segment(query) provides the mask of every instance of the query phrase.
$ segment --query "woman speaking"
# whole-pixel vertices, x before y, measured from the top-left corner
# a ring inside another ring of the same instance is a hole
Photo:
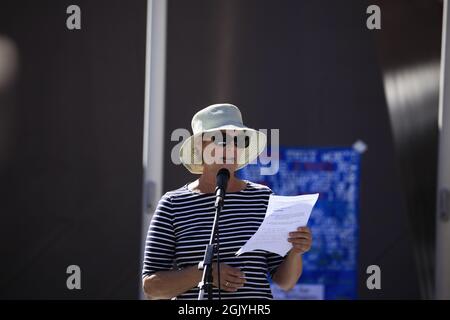
[[[202,271],[197,267],[203,259],[206,246],[209,242],[215,214],[215,198],[216,176],[220,168],[229,169],[230,175],[218,226],[220,241],[219,253],[220,263],[219,269],[216,259],[213,263],[213,298],[218,299],[220,282],[220,299],[273,299],[268,277],[282,289],[289,290],[297,283],[302,271],[302,254],[310,249],[312,241],[311,231],[306,227],[293,228],[287,240],[293,245],[285,257],[259,249],[236,256],[236,251],[245,244],[258,229],[264,219],[270,195],[273,191],[266,186],[235,177],[234,173],[258,157],[266,146],[266,136],[261,132],[244,126],[239,108],[230,104],[216,104],[207,107],[196,113],[192,120],[193,135],[182,144],[180,151],[181,162],[192,174],[200,174],[198,179],[179,188],[165,193],[159,201],[150,224],[146,241],[143,270],[143,290],[148,299],[197,299],[199,291],[198,285],[202,278]]]

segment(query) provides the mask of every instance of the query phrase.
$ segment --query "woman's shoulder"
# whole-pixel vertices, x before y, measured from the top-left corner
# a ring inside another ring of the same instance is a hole
[[[170,201],[174,198],[183,197],[185,197],[193,194],[192,193],[187,187],[187,184],[184,185],[178,188],[166,191],[161,198],[162,199]]]
[[[270,187],[261,183],[253,182],[254,181],[244,180],[247,181],[247,186],[246,190],[248,191],[269,193],[273,193],[273,192]]]

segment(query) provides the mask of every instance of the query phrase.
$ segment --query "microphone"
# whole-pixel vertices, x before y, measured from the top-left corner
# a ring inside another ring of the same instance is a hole
[[[215,191],[216,197],[215,207],[219,207],[219,205],[221,209],[223,206],[223,200],[224,200],[228,182],[230,177],[230,173],[228,169],[224,168],[223,168],[218,171],[216,178],[216,187]]]
[[[220,252],[219,247],[220,243],[219,232],[219,220],[220,212],[223,206],[223,202],[230,174],[229,170],[223,168],[218,171],[216,178],[216,187],[215,192],[216,196],[215,207],[215,213],[212,230],[209,243],[206,247],[204,258],[198,267],[203,269],[202,280],[198,284],[199,289],[198,300],[203,300],[204,293],[207,292],[209,301],[213,299],[213,286],[212,263],[215,253],[217,253],[217,264],[219,275],[220,273]],[[219,300],[221,300],[221,293],[219,289]],[[220,276],[218,282],[218,286],[220,289]]]

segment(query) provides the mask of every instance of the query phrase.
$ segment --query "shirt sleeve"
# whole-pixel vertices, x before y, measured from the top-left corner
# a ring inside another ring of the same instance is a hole
[[[158,271],[170,270],[173,266],[175,251],[175,237],[173,225],[172,212],[170,197],[165,194],[159,201],[156,209],[153,215],[148,229],[145,247],[142,276],[143,278],[152,274]]]
[[[267,261],[268,272],[269,272],[271,278],[273,278],[273,276],[277,270],[279,266],[283,261],[287,254],[283,257],[278,254],[270,252],[268,252],[266,257]]]

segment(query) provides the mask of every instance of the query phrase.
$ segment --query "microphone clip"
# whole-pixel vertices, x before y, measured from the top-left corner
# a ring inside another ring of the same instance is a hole
[[[225,196],[225,190],[222,189],[224,188],[216,187],[215,192],[216,198],[215,202],[215,206],[216,208],[218,207],[223,208],[223,204]]]

